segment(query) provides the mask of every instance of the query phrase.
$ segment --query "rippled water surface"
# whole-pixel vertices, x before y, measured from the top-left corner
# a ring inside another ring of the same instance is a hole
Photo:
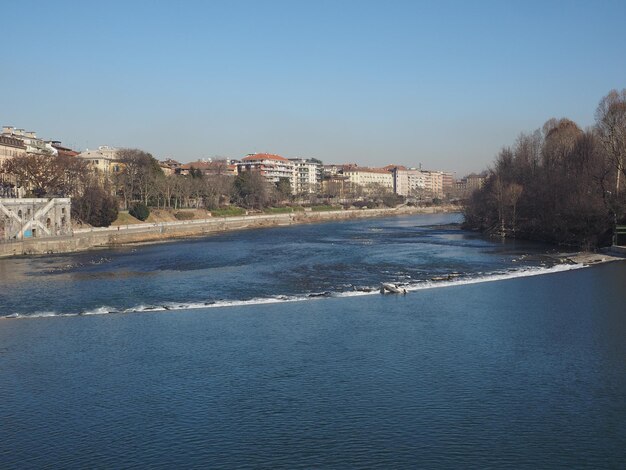
[[[626,450],[626,262],[586,268],[556,263],[543,246],[493,243],[440,224],[458,221],[457,216],[419,216],[280,228],[224,234],[210,238],[46,258],[0,260],[0,316],[0,334],[0,467],[5,468],[190,468],[624,468]],[[403,283],[410,291],[405,297],[366,291],[388,281]]]
[[[490,242],[462,231],[451,223],[460,221],[459,215],[423,215],[410,217],[352,221],[230,233],[195,240],[46,257],[0,260],[0,281],[5,288],[0,292],[0,316],[40,316],[121,313],[151,310],[180,310],[203,307],[303,300],[327,296],[348,296],[377,290],[382,282],[401,283],[410,290],[439,285],[450,276],[450,283],[474,282],[496,277],[511,277],[573,268],[564,264],[553,268],[554,260],[544,255],[546,249],[528,244],[501,244]]]

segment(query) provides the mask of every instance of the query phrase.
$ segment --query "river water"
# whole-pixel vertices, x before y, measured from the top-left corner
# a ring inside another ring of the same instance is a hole
[[[423,215],[233,232],[200,239],[57,256],[0,260],[0,357],[0,468],[184,467],[225,468],[488,468],[625,468],[626,447],[626,262],[590,267],[559,263],[547,247],[524,243],[496,243],[459,230],[457,215]],[[409,292],[404,296],[378,294],[380,282],[401,283]]]

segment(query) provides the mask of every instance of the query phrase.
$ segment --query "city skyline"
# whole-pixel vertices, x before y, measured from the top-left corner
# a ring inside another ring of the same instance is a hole
[[[315,157],[327,163],[357,162],[364,166],[381,166],[390,163],[454,171],[459,176],[486,168],[500,148],[513,142],[519,133],[535,130],[551,117],[568,117],[583,127],[592,126],[595,107],[609,89],[624,87],[626,42],[620,30],[626,7],[623,3],[528,2],[522,5],[409,2],[349,2],[335,3],[244,2],[216,3],[186,2],[182,9],[166,3],[86,5],[72,2],[41,3],[26,2],[20,6],[30,15],[13,15],[4,33],[17,60],[0,75],[0,86],[6,91],[0,111],[0,124],[35,130],[40,138],[56,139],[80,150],[105,145],[142,148],[160,159],[170,156],[184,162],[218,155],[237,159],[256,151],[295,157]]]

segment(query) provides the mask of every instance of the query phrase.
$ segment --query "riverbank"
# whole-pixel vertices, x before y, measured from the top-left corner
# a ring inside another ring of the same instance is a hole
[[[24,255],[36,255],[77,252],[97,248],[103,248],[130,244],[163,242],[174,239],[203,236],[228,231],[331,221],[347,220],[360,218],[385,217],[400,215],[458,212],[459,208],[455,206],[418,207],[402,206],[398,208],[370,209],[310,212],[298,212],[279,214],[255,215],[228,217],[213,217],[201,220],[177,221],[157,223],[147,223],[96,228],[76,229],[71,236],[30,239],[0,243],[0,258]]]

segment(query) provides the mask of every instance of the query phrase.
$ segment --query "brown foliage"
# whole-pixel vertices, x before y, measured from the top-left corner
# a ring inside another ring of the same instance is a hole
[[[87,163],[83,160],[72,156],[45,154],[26,154],[28,155],[12,158],[4,163],[2,171],[15,177],[19,185],[34,193],[37,197],[50,196],[71,196],[81,194],[83,190],[88,171]]]
[[[591,247],[610,243],[615,207],[615,199],[609,190],[615,181],[615,173],[612,169],[611,161],[604,150],[595,130],[583,132],[575,123],[566,119],[553,119],[544,124],[542,140],[538,132],[520,137],[513,148],[505,148],[499,154],[491,174],[484,187],[472,195],[465,209],[466,227],[504,235],[545,241],[565,245]]]

